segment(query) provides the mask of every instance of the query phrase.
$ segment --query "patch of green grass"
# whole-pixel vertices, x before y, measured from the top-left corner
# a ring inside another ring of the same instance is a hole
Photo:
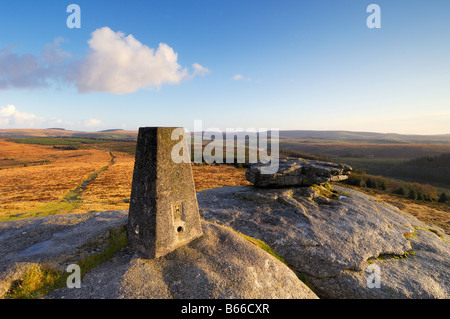
[[[60,273],[48,267],[37,264],[33,264],[27,271],[20,280],[13,283],[6,295],[6,299],[32,299],[37,298],[44,295],[49,291],[48,288],[54,286],[55,283],[59,282],[61,275]]]
[[[415,256],[416,252],[415,250],[410,250],[412,251],[406,251],[403,255],[391,254],[381,254],[375,259],[382,260],[386,260],[392,258],[396,259],[400,259],[407,258],[411,256]]]
[[[261,240],[239,233],[241,236],[257,246],[273,256],[285,264],[286,264],[286,262],[283,257],[275,253],[271,247]]]
[[[83,192],[90,183],[96,179],[99,174],[107,170],[109,166],[114,164],[115,156],[110,152],[111,159],[110,160],[109,165],[103,167],[99,170],[89,175],[86,180],[82,182],[80,186],[73,190],[70,190],[60,201],[56,203],[52,203],[37,207],[23,213],[15,215],[4,217],[0,217],[0,221],[13,220],[19,219],[32,218],[40,216],[44,216],[60,214],[65,214],[69,213],[78,207],[82,202],[80,198]]]
[[[393,254],[381,254],[377,257],[375,258],[378,260],[384,260],[393,258],[396,259],[400,259],[407,258],[411,256],[415,256],[416,252],[415,250],[409,250],[411,251],[406,251],[405,253],[401,255]],[[412,232],[406,232],[403,234],[404,238],[408,240],[412,247],[411,239],[415,238],[415,237],[417,234],[416,230]],[[415,228],[418,229],[420,228]]]
[[[319,195],[326,198],[331,199],[335,199],[339,197],[339,194],[330,184],[326,183],[322,185],[314,185],[310,186],[315,190],[318,191]]]
[[[20,279],[13,283],[10,288],[5,297],[8,299],[33,299],[41,297],[53,290],[61,288],[65,286],[70,273],[61,273],[47,266],[38,264],[33,264]],[[76,263],[80,267],[81,273],[81,279],[88,272],[110,259],[119,251],[127,246],[128,242],[126,234],[126,227],[110,230],[109,243],[106,249],[100,253],[80,260]]]
[[[80,205],[81,201],[79,197],[83,191],[76,189],[68,192],[60,201],[55,203],[51,203],[41,206],[33,208],[25,212],[15,215],[0,217],[0,221],[7,221],[20,219],[35,218],[35,217],[69,213]]]
[[[276,253],[275,253],[271,247],[261,240],[251,237],[238,232],[238,234],[255,245],[262,249],[276,258],[289,267],[286,262],[284,258]],[[299,279],[307,286],[312,290],[314,291],[314,287],[313,286],[306,275],[294,271],[294,272]]]
[[[90,256],[77,262],[81,269],[81,276],[83,277],[87,272],[103,263],[108,260],[112,258],[117,252],[124,248],[128,245],[128,241],[126,233],[126,227],[122,227],[118,229],[111,230],[109,240],[109,245],[102,253]]]
[[[444,236],[445,235],[436,229],[429,227],[417,227],[414,229],[420,229],[428,231],[433,233],[439,237],[439,238],[445,242],[447,242],[447,241]]]
[[[50,145],[51,146],[63,145],[68,146],[78,146],[82,144],[91,144],[104,143],[104,141],[97,140],[93,139],[83,138],[67,138],[45,137],[33,137],[31,138],[10,138],[6,140],[9,141],[24,144]]]

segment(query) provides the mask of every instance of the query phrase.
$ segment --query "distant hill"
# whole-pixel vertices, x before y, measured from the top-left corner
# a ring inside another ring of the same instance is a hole
[[[392,133],[359,132],[347,131],[326,131],[304,130],[279,130],[279,136],[281,141],[294,140],[302,140],[300,141],[289,141],[294,143],[302,142],[304,143],[310,141],[310,142],[319,143],[328,141],[331,142],[336,141],[352,143],[390,144],[408,144],[412,143],[417,144],[450,144],[450,134],[432,135],[411,135]],[[237,132],[237,136],[245,135],[245,132]],[[195,132],[191,134],[198,136],[200,132]]]
[[[0,138],[19,138],[40,137],[72,137],[73,134],[78,132],[65,130],[50,128],[52,129],[0,129]]]
[[[432,135],[411,135],[392,133],[357,132],[349,131],[324,131],[302,130],[294,130],[290,131],[280,131],[280,139],[329,139],[343,141],[366,142],[379,142],[380,144],[387,143],[450,143],[450,134]]]
[[[105,130],[98,132],[77,132],[73,134],[73,137],[88,138],[110,139],[129,140],[133,140],[137,139],[137,136],[138,132],[136,131],[127,131],[123,130],[119,129],[121,130]]]
[[[116,129],[106,130],[98,132],[91,132],[73,131],[67,130],[60,128],[51,128],[47,129],[0,129],[0,138],[20,138],[43,137],[73,137],[84,138],[113,139],[128,140],[132,140],[136,139],[137,135],[137,131],[128,131],[120,129]]]
[[[279,132],[280,140],[298,139],[305,140],[311,140],[317,142],[321,140],[329,140],[359,143],[376,143],[381,144],[404,143],[431,144],[450,144],[450,134],[432,135],[409,135],[393,133],[357,132],[349,131],[325,131],[303,130],[283,130]],[[40,137],[73,137],[96,138],[127,139],[136,139],[138,131],[129,131],[121,129],[108,129],[97,132],[92,132],[72,131],[61,128],[50,128],[48,129],[0,129],[0,138]],[[198,131],[193,134],[198,135]]]
[[[125,131],[122,129],[109,129],[100,131],[98,132],[112,132],[121,131]]]

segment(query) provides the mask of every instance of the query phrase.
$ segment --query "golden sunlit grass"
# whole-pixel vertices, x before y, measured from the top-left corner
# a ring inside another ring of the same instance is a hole
[[[125,153],[113,153],[116,155],[115,164],[111,166],[103,173],[98,176],[93,183],[88,186],[81,196],[82,204],[72,212],[79,213],[93,211],[99,211],[125,209],[129,209],[129,205],[123,201],[130,198],[132,179],[134,164],[134,157]],[[197,192],[207,189],[226,186],[250,185],[245,176],[245,169],[239,169],[229,165],[192,165],[193,176],[196,190]]]
[[[0,221],[18,218],[28,218],[41,215],[129,209],[129,204],[123,201],[130,198],[134,161],[134,156],[127,153],[126,147],[119,152],[117,145],[113,147],[103,144],[100,150],[95,144],[76,150],[63,150],[44,145],[20,144],[0,139]],[[20,280],[16,281],[5,298],[37,298],[54,289],[65,285],[68,274],[58,272],[44,265],[35,264],[29,269]],[[380,191],[345,185],[360,191],[364,191],[378,199],[392,204],[423,221],[442,227],[445,231],[449,231],[450,220],[448,206],[433,203],[423,204]],[[192,169],[196,192],[217,187],[250,185],[245,176],[245,169],[227,165],[215,165],[193,164]],[[88,257],[78,262],[83,274],[111,257],[119,250],[127,245],[126,234],[123,228],[111,234],[109,247],[101,254]],[[254,238],[243,236],[248,240],[280,259],[266,244]],[[409,237],[413,234],[407,233],[404,237]],[[308,284],[307,279],[299,277]]]
[[[234,186],[251,185],[251,183],[246,180],[245,175],[245,169],[241,168],[237,168],[233,166],[229,165],[221,165],[223,164],[215,165],[205,165],[202,164],[198,165],[193,165],[192,167],[193,175],[195,186],[197,192],[208,189],[227,186]]]
[[[114,152],[114,164],[109,166],[109,168],[97,176],[95,180],[87,186],[85,190],[80,197],[82,204],[72,212],[79,213],[94,211],[119,210],[129,208],[129,205],[123,201],[130,198],[132,178],[134,166],[134,157],[125,153]]]
[[[74,190],[93,173],[99,170],[106,165],[110,159],[109,153],[103,150],[90,149],[86,150],[72,150],[66,151],[55,149],[50,146],[19,144],[0,140],[0,218],[20,214],[30,214],[39,213],[39,209],[43,208],[44,212],[48,212],[49,205],[56,204],[66,197]],[[57,211],[65,207],[56,207]],[[43,164],[30,164],[39,162]]]
[[[43,215],[67,213],[83,213],[87,212],[128,209],[130,205],[123,200],[130,198],[132,178],[134,166],[134,156],[127,153],[107,150],[104,144],[100,150],[94,145],[89,145],[79,150],[63,150],[44,145],[20,144],[0,139],[0,220],[15,218],[25,218]],[[225,186],[250,185],[245,178],[245,169],[239,169],[229,165],[202,165],[193,164],[192,168],[196,191]]]
[[[130,198],[132,178],[134,165],[134,156],[124,152],[108,151],[108,145],[102,143],[102,149],[97,148],[96,144],[85,146],[88,148],[77,150],[67,150],[55,149],[51,146],[27,144],[20,144],[0,139],[0,221],[13,218],[27,218],[41,215],[129,209],[129,204],[123,201]],[[250,185],[245,176],[245,169],[235,167],[231,165],[212,165],[193,164],[192,168],[196,191],[226,186]],[[396,206],[402,210],[428,223],[439,226],[448,231],[450,223],[448,206],[437,203],[420,203],[381,192],[371,191],[371,195]],[[356,188],[357,190],[369,192],[369,189]],[[117,145],[111,147],[117,150]]]

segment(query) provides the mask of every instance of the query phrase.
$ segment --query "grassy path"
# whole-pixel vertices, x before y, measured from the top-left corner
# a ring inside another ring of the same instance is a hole
[[[86,190],[87,186],[91,184],[99,175],[109,169],[113,165],[115,164],[115,157],[113,153],[109,150],[110,159],[107,165],[103,167],[99,170],[91,174],[74,189],[65,194],[61,200],[55,203],[52,203],[37,207],[23,213],[12,215],[8,217],[0,218],[0,221],[7,220],[11,220],[20,219],[59,214],[66,214],[71,212],[75,209],[80,206],[82,202],[81,197],[82,193]]]

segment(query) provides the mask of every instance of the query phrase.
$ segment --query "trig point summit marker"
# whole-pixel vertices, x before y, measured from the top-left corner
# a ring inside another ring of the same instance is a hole
[[[180,128],[154,127],[139,128],[132,185],[127,234],[130,246],[138,251],[146,258],[158,258],[195,239],[202,236],[200,217],[190,161],[183,161],[178,164],[173,161],[171,155],[173,147],[179,143],[186,143],[182,150],[188,150],[184,129]],[[176,136],[183,139],[172,140],[172,133],[178,129]],[[182,154],[187,157],[191,154]]]

